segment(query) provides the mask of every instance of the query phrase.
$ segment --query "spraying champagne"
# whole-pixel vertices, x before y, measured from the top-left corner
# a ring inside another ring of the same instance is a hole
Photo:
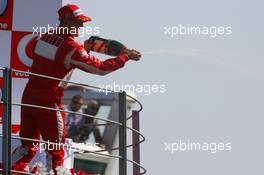
[[[91,36],[88,40],[85,41],[85,48],[88,52],[91,51],[108,55],[113,56],[117,56],[126,54],[131,58],[129,59],[137,60],[137,57],[142,55],[137,51],[133,49],[128,49],[125,45],[120,42],[115,40],[107,39],[95,36]]]

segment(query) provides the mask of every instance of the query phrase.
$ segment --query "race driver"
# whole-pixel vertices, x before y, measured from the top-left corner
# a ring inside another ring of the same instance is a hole
[[[139,61],[142,55],[136,50],[129,50],[128,54],[124,54],[104,61],[100,60],[89,54],[88,46],[80,44],[75,39],[78,35],[78,29],[83,27],[83,23],[92,20],[82,12],[79,7],[73,4],[68,4],[59,9],[58,14],[59,14],[60,26],[52,31],[50,31],[43,36],[32,39],[27,45],[26,51],[33,59],[33,64],[30,72],[63,79],[74,69],[77,68],[90,73],[100,75],[105,75],[123,67],[128,60],[132,60]],[[40,134],[44,141],[47,141],[57,143],[64,143],[65,139],[64,118],[64,114],[58,111],[21,106],[21,124],[20,137],[35,139],[40,139]],[[60,81],[50,79],[32,75],[30,75],[29,80],[25,88],[22,99],[22,104],[31,104],[58,109],[62,109],[61,102],[61,98],[63,95],[63,89],[60,85]],[[36,145],[39,143],[21,139],[22,145],[16,148],[12,155],[13,168],[23,171],[28,171],[28,165],[37,151]],[[46,149],[47,157],[47,163],[48,169],[56,170],[56,167],[63,166],[64,158],[64,152],[63,147],[56,148],[54,149]]]

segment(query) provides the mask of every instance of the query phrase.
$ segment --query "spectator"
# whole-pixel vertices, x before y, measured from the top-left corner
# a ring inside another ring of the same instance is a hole
[[[80,128],[83,123],[83,116],[78,114],[75,114],[69,113],[66,115],[67,133],[67,137],[72,139],[75,142],[80,142],[78,138]],[[84,102],[84,100],[82,96],[80,95],[75,95],[72,99],[70,104],[67,109],[70,111],[82,113],[82,109],[81,109]]]
[[[83,126],[82,124],[81,130],[80,141],[83,142],[84,142],[89,139],[89,135],[91,134],[91,131],[94,135],[96,143],[99,144],[100,147],[105,148],[105,145],[103,144],[103,140],[99,129],[97,125],[97,121],[93,118],[87,117],[85,117],[83,121]],[[98,112],[99,108],[100,107],[98,102],[95,100],[91,100],[88,102],[88,106],[85,110],[84,108],[84,113],[89,115],[96,116]]]

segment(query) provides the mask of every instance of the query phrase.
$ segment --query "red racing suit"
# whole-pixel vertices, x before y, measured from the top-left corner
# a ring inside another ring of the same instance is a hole
[[[46,34],[41,37],[36,37],[29,42],[27,46],[26,52],[32,56],[33,60],[31,71],[33,73],[64,79],[73,69],[78,68],[87,72],[100,75],[104,75],[120,68],[128,61],[128,56],[124,55],[102,61],[96,58],[85,51],[84,46],[80,44],[70,34]],[[32,107],[25,107],[21,106],[21,124],[20,137],[35,139],[40,139],[40,134],[44,141],[59,143],[64,143],[65,140],[64,113],[58,111],[34,108]],[[32,75],[30,75],[29,80],[23,93],[22,103],[43,106],[58,109],[62,109],[61,102],[61,98],[63,95],[63,89],[60,85],[60,81],[50,79]],[[20,147],[16,148],[12,155],[12,162],[15,168],[18,164],[24,170],[37,152],[35,145],[39,144],[37,142],[22,140],[22,145]],[[47,161],[48,167],[54,169],[58,166],[62,166],[64,161],[64,152],[63,147],[49,149],[46,145]]]

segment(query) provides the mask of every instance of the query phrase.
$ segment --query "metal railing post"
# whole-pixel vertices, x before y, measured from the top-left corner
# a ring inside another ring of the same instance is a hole
[[[3,72],[4,77],[3,88],[3,99],[4,105],[3,103],[4,108],[3,123],[3,129],[2,134],[3,132],[2,145],[2,151],[3,171],[3,175],[10,175],[11,173],[11,127],[11,116],[12,108],[11,104],[12,96],[12,78],[11,69],[7,68],[5,68],[5,70]]]
[[[127,147],[126,149],[127,144],[127,140],[126,123],[126,92],[120,92],[118,96],[119,104],[119,121],[122,125],[119,126],[119,156],[123,157],[119,159],[119,175],[127,175]]]
[[[133,132],[132,136],[132,140],[133,148],[132,147],[133,153],[133,161],[139,164],[140,164],[140,135],[138,133],[134,132]],[[132,114],[133,118],[132,119],[132,128],[138,131],[140,130],[140,125],[139,112],[137,111],[133,111]],[[140,175],[140,167],[138,165],[134,164],[133,167],[133,175]]]

